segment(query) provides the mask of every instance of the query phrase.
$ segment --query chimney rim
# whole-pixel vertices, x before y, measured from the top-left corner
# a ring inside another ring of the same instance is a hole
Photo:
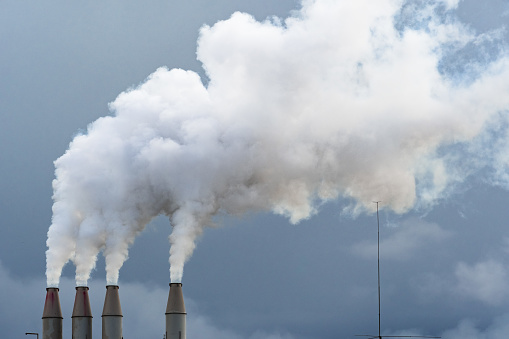
[[[123,317],[123,315],[112,315],[109,314],[105,315],[101,315],[101,317]]]

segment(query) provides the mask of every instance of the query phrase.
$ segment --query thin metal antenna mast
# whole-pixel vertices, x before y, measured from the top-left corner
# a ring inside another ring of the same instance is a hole
[[[380,287],[380,237],[379,216],[379,202],[381,201],[376,201],[377,215],[377,253],[378,275],[378,337],[381,339],[381,306]]]
[[[380,271],[380,233],[379,210],[379,203],[382,201],[373,201],[376,205],[377,215],[377,260],[378,282],[378,335],[355,335],[357,336],[368,337],[368,339],[372,339],[379,338],[377,339],[390,338],[440,338],[442,337],[430,336],[381,336],[381,296],[380,290],[381,292],[380,284],[381,286]]]

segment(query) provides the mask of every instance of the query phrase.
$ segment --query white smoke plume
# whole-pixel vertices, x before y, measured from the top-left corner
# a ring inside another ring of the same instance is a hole
[[[121,94],[110,106],[112,114],[90,124],[86,133],[75,137],[66,153],[55,161],[53,220],[48,233],[47,268],[48,285],[57,286],[63,266],[71,259],[76,266],[77,285],[86,285],[100,250],[105,255],[108,284],[117,284],[119,271],[128,254],[128,247],[151,219],[160,214],[168,215],[171,223],[170,275],[173,282],[181,281],[184,264],[194,250],[195,240],[216,213],[240,214],[253,210],[265,210],[284,215],[293,223],[313,215],[319,202],[340,197],[349,199],[352,213],[373,209],[373,199],[382,200],[384,206],[400,214],[416,206],[428,206],[446,194],[451,185],[460,182],[488,158],[502,178],[506,172],[509,157],[493,149],[492,157],[478,157],[470,166],[464,157],[500,121],[504,121],[509,105],[509,54],[501,47],[481,61],[471,60],[457,67],[454,56],[469,48],[480,49],[486,44],[499,45],[496,34],[477,35],[455,20],[452,13],[459,1],[440,1],[408,4],[400,0],[356,1],[324,0],[304,0],[301,9],[285,20],[272,18],[260,23],[248,14],[236,13],[226,20],[201,29],[197,54],[209,79],[205,86],[197,73],[177,69],[159,68],[142,84]],[[494,136],[497,145],[508,144]]]

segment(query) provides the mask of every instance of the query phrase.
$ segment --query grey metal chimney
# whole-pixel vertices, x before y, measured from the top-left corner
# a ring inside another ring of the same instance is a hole
[[[62,339],[62,327],[63,319],[59,299],[58,288],[47,288],[46,298],[43,313],[42,320],[43,324],[42,337],[44,339]]]
[[[102,316],[102,339],[122,339],[122,319],[123,315],[122,314],[118,290],[120,288],[115,285],[107,285],[106,288],[106,293]]]
[[[166,312],[166,339],[186,339],[186,314],[183,295],[182,290],[182,283],[170,283],[170,288]]]
[[[88,292],[89,288],[85,286],[76,287],[76,294],[74,306],[72,316],[72,339],[92,339],[92,315],[89,298]]]

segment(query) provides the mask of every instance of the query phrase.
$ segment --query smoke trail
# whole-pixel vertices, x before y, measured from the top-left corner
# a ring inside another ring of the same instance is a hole
[[[76,266],[77,284],[86,284],[99,252],[104,251],[108,284],[117,284],[119,270],[126,258],[129,246],[152,218],[161,214],[167,215],[172,225],[170,259],[171,281],[180,282],[184,264],[193,252],[195,239],[216,213],[241,214],[250,210],[268,210],[287,216],[293,224],[315,213],[317,202],[341,197],[351,199],[353,213],[371,209],[374,196],[395,212],[402,213],[415,206],[429,205],[446,194],[449,188],[477,168],[488,165],[496,166],[501,178],[507,171],[508,157],[498,148],[472,164],[459,161],[502,119],[509,106],[509,56],[502,48],[486,62],[470,61],[461,72],[454,71],[454,58],[446,59],[472,45],[481,46],[496,39],[495,35],[478,36],[453,19],[452,12],[458,1],[439,1],[414,7],[396,0],[367,1],[308,0],[303,2],[301,10],[285,20],[273,19],[259,23],[247,14],[235,13],[231,18],[201,29],[197,54],[210,80],[206,87],[195,72],[160,68],[138,87],[122,93],[110,106],[113,115],[101,118],[89,125],[87,133],[74,138],[65,154],[55,161],[53,220],[48,233],[47,276],[49,286],[58,285],[62,268],[70,258]],[[507,144],[503,132],[493,136],[500,146]]]

